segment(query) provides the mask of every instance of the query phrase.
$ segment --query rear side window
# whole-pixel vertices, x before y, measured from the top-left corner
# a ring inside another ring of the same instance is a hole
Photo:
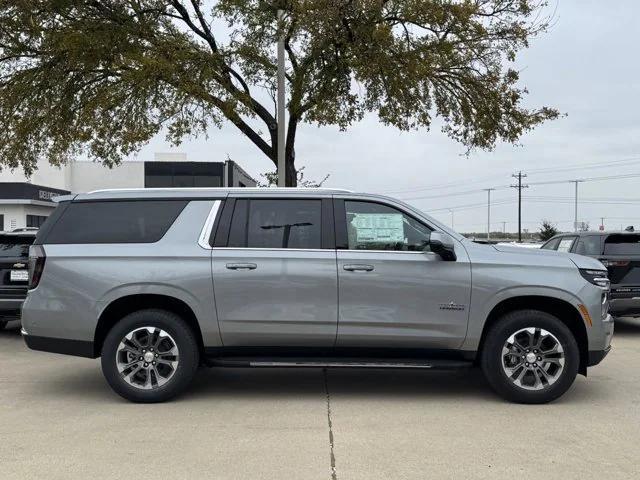
[[[601,236],[595,235],[590,235],[588,236],[580,237],[575,248],[575,253],[583,255],[601,255]]]
[[[237,200],[230,228],[229,242],[227,246],[239,248],[277,248],[318,249],[322,248],[322,205],[321,200],[281,199],[254,199],[250,200]]]
[[[188,201],[174,200],[142,200],[138,201],[120,201],[84,202],[70,203],[57,221],[50,228],[42,243],[58,244],[107,243],[152,243],[160,240],[186,205]]]
[[[640,255],[640,235],[620,234],[622,235],[611,235],[605,240],[604,251],[604,255]]]

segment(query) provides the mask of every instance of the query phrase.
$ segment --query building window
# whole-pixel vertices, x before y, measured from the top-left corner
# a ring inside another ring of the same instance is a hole
[[[2,214],[0,214],[0,231],[3,231],[4,229],[4,215]]]
[[[145,188],[169,188],[200,187],[218,187],[222,186],[222,179],[223,171],[222,164],[210,162],[145,162]]]
[[[29,227],[33,227],[37,228],[41,227],[44,222],[48,217],[47,216],[35,215],[27,215],[26,218],[26,226]]]

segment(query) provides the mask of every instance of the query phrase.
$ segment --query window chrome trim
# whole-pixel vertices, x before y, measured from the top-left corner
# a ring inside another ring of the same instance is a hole
[[[201,232],[199,237],[198,244],[201,247],[210,251],[212,248],[209,241],[211,236],[212,229],[215,222],[216,217],[221,204],[221,200],[215,200],[211,208]]]
[[[404,251],[382,250],[358,250],[336,249],[312,249],[290,248],[270,248],[248,247],[213,247],[213,250],[234,251],[289,251],[318,252],[344,252],[375,253],[398,254],[422,255],[428,254],[437,255],[433,252],[429,251]]]
[[[213,250],[236,251],[275,251],[284,252],[289,251],[296,252],[336,252],[336,249],[312,249],[290,248],[270,248],[248,247],[214,247]]]

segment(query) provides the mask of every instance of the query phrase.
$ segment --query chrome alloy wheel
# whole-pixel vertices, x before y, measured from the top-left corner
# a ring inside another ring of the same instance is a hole
[[[116,363],[118,371],[123,379],[129,384],[139,389],[148,390],[159,388],[168,382],[174,375],[179,363],[179,351],[176,343],[169,333],[157,327],[141,327],[130,332],[121,340],[116,353]]]
[[[565,361],[565,353],[557,337],[545,329],[529,327],[519,330],[510,336],[503,345],[502,352],[502,366],[504,372],[514,385],[527,390],[542,390],[554,384],[560,377],[564,369]]]

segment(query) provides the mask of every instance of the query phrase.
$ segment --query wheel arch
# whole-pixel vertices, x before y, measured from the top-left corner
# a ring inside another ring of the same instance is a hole
[[[102,348],[105,338],[110,329],[120,320],[127,315],[137,311],[149,309],[160,309],[172,312],[180,316],[189,326],[195,334],[201,354],[204,352],[204,346],[202,333],[196,316],[190,306],[182,300],[168,295],[158,294],[148,294],[133,294],[124,296],[116,299],[109,303],[100,314],[97,324],[94,336],[94,353],[95,357],[101,356]]]
[[[570,330],[574,336],[579,347],[580,357],[579,374],[586,375],[588,360],[588,337],[585,323],[578,309],[570,303],[565,300],[553,297],[536,295],[527,295],[507,298],[495,305],[488,315],[483,328],[478,349],[478,354],[483,349],[487,333],[493,325],[495,325],[507,313],[518,310],[537,310],[553,315],[566,325]]]

